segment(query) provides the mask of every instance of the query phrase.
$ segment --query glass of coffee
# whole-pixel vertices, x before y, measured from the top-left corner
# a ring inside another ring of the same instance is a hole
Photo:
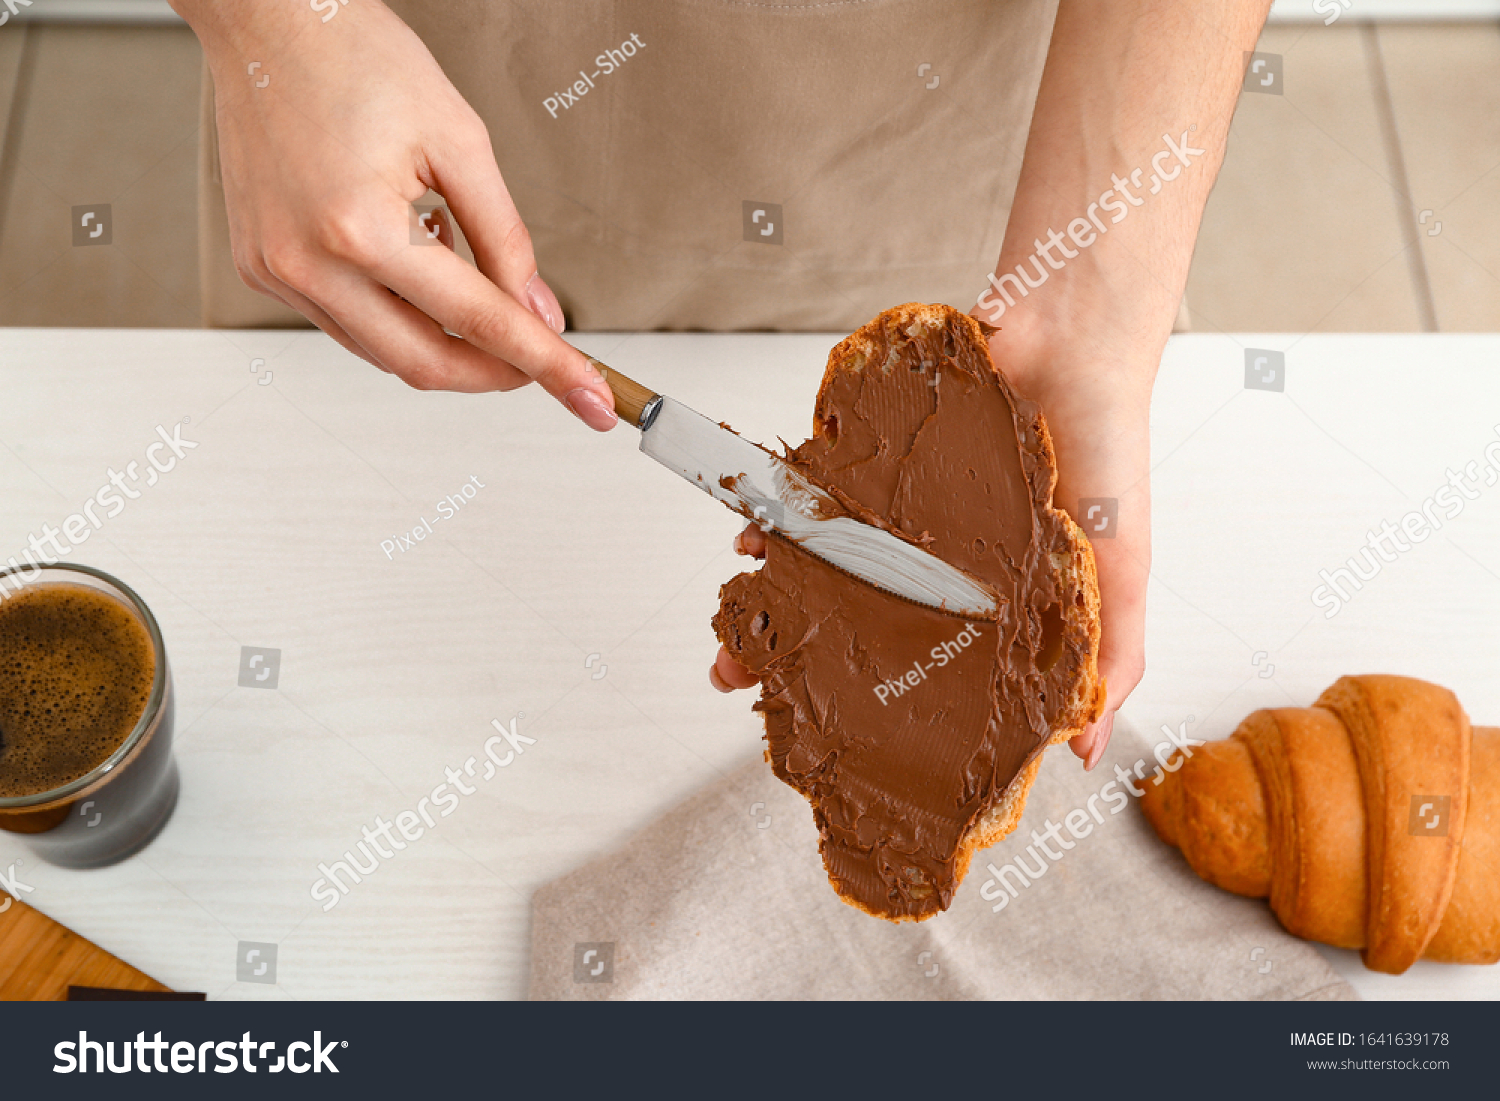
[[[94,867],[122,860],[148,844],[167,822],[176,804],[180,782],[171,747],[174,708],[171,676],[159,625],[143,601],[126,585],[102,571],[85,566],[56,564],[0,571],[0,830],[27,835],[27,843],[41,858],[66,867]]]

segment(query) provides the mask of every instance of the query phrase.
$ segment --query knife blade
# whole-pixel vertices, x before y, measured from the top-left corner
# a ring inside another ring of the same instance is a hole
[[[845,515],[837,500],[776,455],[670,397],[657,394],[596,359],[587,356],[611,388],[618,416],[641,430],[640,450],[745,518],[789,540],[843,572],[894,595],[965,618],[996,619],[998,608],[994,592],[980,580],[889,532]]]

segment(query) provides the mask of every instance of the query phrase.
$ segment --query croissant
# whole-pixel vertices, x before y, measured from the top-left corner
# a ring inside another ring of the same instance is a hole
[[[1293,935],[1339,947],[1360,949],[1367,968],[1399,975],[1419,959],[1484,965],[1500,961],[1500,728],[1474,727],[1451,691],[1420,680],[1390,675],[1343,676],[1310,707],[1259,710],[1244,720],[1230,738],[1179,752],[1145,789],[1140,805],[1160,839],[1180,849],[1197,875],[1223,889],[1251,897],[1267,897],[1279,921]]]

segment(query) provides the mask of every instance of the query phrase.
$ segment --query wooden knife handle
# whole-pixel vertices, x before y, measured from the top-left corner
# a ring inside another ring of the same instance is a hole
[[[591,356],[586,356],[603,377],[613,394],[616,414],[623,420],[635,427],[643,429],[649,426],[649,413],[654,413],[653,403],[657,401],[659,395]]]

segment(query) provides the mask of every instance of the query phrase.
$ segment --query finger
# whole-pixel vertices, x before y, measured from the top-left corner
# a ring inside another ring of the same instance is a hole
[[[1127,538],[1122,535],[1118,540],[1097,540],[1094,545],[1101,600],[1102,632],[1098,667],[1106,687],[1104,714],[1069,744],[1073,752],[1084,760],[1086,769],[1091,770],[1097,765],[1108,745],[1117,711],[1139,683],[1144,673],[1146,596],[1149,568],[1142,556],[1149,555],[1149,545],[1138,547],[1140,540]]]
[[[727,650],[721,647],[717,655],[711,671],[711,679],[717,688],[722,683],[721,691],[749,688],[759,683],[760,679],[732,657]]]
[[[475,347],[519,369],[597,430],[608,430],[616,422],[611,394],[603,379],[582,354],[560,339],[540,318],[503,292],[482,273],[446,249],[416,248],[403,250],[372,268],[373,276],[428,316]]]
[[[538,270],[530,235],[501,176],[489,137],[481,123],[473,140],[435,151],[431,161],[434,187],[449,203],[472,248],[479,271],[503,291],[529,309],[528,285]]]
[[[520,295],[516,296],[519,302],[539,317],[555,332],[560,335],[565,331],[564,315],[555,293],[534,269]],[[422,216],[424,229],[430,238],[437,239],[451,250],[456,250],[456,241],[452,225],[444,208],[438,207],[428,214]]]
[[[318,305],[303,295],[268,274],[267,280],[275,287],[264,292],[283,301],[287,305],[300,313],[347,350],[386,373],[391,373],[389,369],[356,341]]]
[[[1103,627],[1099,663],[1101,675],[1107,679],[1106,711],[1117,711],[1143,678],[1145,664],[1145,614],[1149,568],[1123,545],[1118,550],[1098,556]]]
[[[1116,714],[1116,711],[1108,711],[1098,723],[1094,724],[1092,743],[1084,760],[1085,771],[1092,771],[1097,765],[1109,743]]]
[[[1139,650],[1106,658],[1101,655],[1099,666],[1100,676],[1106,687],[1106,698],[1103,713],[1099,719],[1086,725],[1083,731],[1068,743],[1072,752],[1084,761],[1085,771],[1091,771],[1097,765],[1108,745],[1118,710],[1139,681],[1141,673],[1133,671],[1143,669],[1143,653]]]
[[[262,263],[260,274],[251,266],[242,266],[236,262],[237,272],[245,285],[260,294],[278,301],[289,308],[300,313],[347,350],[387,373],[388,369],[379,363],[369,352],[358,345],[338,323],[312,301],[275,276]]]
[[[353,340],[371,353],[379,362],[414,388],[426,390],[439,389],[473,393],[512,390],[529,382],[528,377],[512,365],[486,353],[463,340],[445,333],[432,318],[371,280],[352,272],[347,274],[334,302],[318,297],[313,300],[341,324]]]
[[[481,142],[451,163],[445,156],[432,161],[435,184],[448,200],[473,249],[479,270],[560,335],[566,327],[563,312],[554,292],[539,275],[531,239],[499,170],[486,132]]]
[[[527,284],[524,304],[541,318],[555,332],[560,335],[566,330],[565,318],[560,304],[555,294],[539,273],[534,273]]]
[[[752,523],[734,538],[733,548],[737,554],[749,556],[759,559],[764,559],[766,552],[767,538],[763,529],[758,524]]]

